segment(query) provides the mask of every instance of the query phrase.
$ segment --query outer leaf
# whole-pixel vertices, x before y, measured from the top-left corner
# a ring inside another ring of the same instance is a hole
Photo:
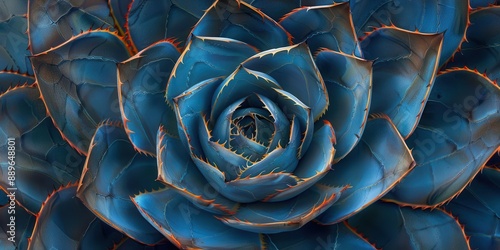
[[[322,78],[315,64],[306,43],[302,43],[296,45],[274,49],[262,52],[250,58],[241,64],[246,68],[255,71],[267,74],[276,80],[276,81],[283,89],[296,97],[311,109],[311,110],[316,121],[325,112],[329,104],[329,100],[326,92],[326,88]]]
[[[500,170],[491,168],[485,168],[482,173],[477,176],[472,183],[463,190],[460,195],[444,207],[454,215],[458,217],[458,221],[463,225],[466,233],[470,238],[470,244],[472,249],[496,249],[500,248],[500,237],[499,233],[500,227],[500,200],[497,198],[500,191]]]
[[[244,0],[244,1],[261,10],[267,15],[275,20],[279,20],[286,14],[290,12],[294,9],[299,8],[303,6],[330,5],[336,2],[341,2],[346,1],[320,0]]]
[[[316,58],[316,63],[326,84],[330,102],[329,108],[321,118],[327,120],[331,123],[335,130],[337,139],[335,160],[338,161],[346,156],[354,147],[362,136],[368,115],[371,100],[372,86],[372,62],[367,61],[340,53],[326,50],[319,53]]]
[[[410,151],[392,123],[388,118],[380,118],[369,121],[360,142],[351,152],[347,157],[332,166],[332,171],[327,174],[319,183],[331,186],[348,184],[352,186],[343,193],[338,202],[316,219],[323,224],[332,224],[340,222],[360,211],[383,196],[413,168],[415,164]]]
[[[246,44],[235,40],[223,38],[217,38],[199,37],[193,36],[174,68],[167,85],[167,91],[166,95],[168,103],[173,104],[173,99],[196,84],[203,81],[214,77],[227,76],[237,68],[239,64],[249,57],[257,53],[253,48]]]
[[[416,30],[427,33],[444,33],[443,38],[443,46],[438,66],[441,66],[450,58],[463,41],[468,21],[468,1],[456,0],[425,0],[421,1],[405,0],[373,1],[371,0],[351,0],[350,3],[354,25],[358,37],[362,37],[365,32],[371,32],[373,28],[395,25],[395,26],[403,29],[412,31]]]
[[[86,1],[72,0],[30,0],[28,10],[30,47],[33,54],[37,54],[57,46],[61,44],[84,31],[95,29],[109,29],[114,30],[114,23],[106,0],[90,0]]]
[[[117,84],[116,63],[128,58],[127,49],[119,37],[112,33],[100,31],[81,34],[71,39],[63,44],[44,53],[34,56],[32,60],[37,81],[47,109],[58,128],[68,141],[81,152],[86,153],[88,149],[90,140],[99,122],[108,119],[121,120],[117,91]]]
[[[118,93],[120,100],[120,107],[125,129],[133,145],[141,151],[151,154],[155,154],[156,150],[156,134],[160,124],[164,124],[166,131],[173,135],[177,135],[177,127],[174,110],[164,103],[166,85],[172,69],[179,56],[179,53],[174,45],[169,42],[161,42],[153,45],[142,51],[126,61],[118,64],[118,76],[119,84]]]
[[[253,249],[257,249],[261,248],[261,243],[258,234],[243,231],[226,226],[211,214],[203,210],[198,208],[171,189],[162,190],[141,194],[132,199],[144,217],[170,240],[174,244],[178,247],[199,248],[205,249],[209,248],[216,249],[239,249],[244,248]]]
[[[500,88],[479,74],[469,70],[454,70],[438,76],[418,128],[407,142],[417,162],[417,167],[391,191],[386,198],[391,200],[395,200],[401,203],[422,206],[434,206],[446,202],[463,189],[478,172],[496,150],[500,143]]]
[[[95,217],[81,202],[76,196],[76,185],[72,185],[60,189],[47,198],[42,209],[38,215],[30,241],[28,249],[32,250],[43,249],[98,249],[104,247],[110,247],[123,236],[122,235]]]
[[[192,30],[192,34],[196,36],[221,37],[229,38],[241,41],[255,47],[261,51],[290,45],[289,35],[280,25],[257,9],[246,3],[239,0],[218,0],[208,9],[200,20]]]
[[[352,22],[349,5],[347,2],[342,4],[318,6],[316,7],[305,7],[295,10],[283,18],[280,23],[293,37],[293,42],[296,43],[306,42],[313,53],[317,52],[321,48],[325,48],[350,54],[355,54],[360,55],[361,53],[357,43],[357,39]]]
[[[157,172],[154,158],[145,156],[135,152],[132,144],[128,141],[126,133],[121,126],[110,125],[104,124],[98,128],[92,140],[83,175],[78,189],[77,195],[88,208],[97,216],[119,231],[134,239],[147,244],[154,244],[163,240],[162,235],[153,228],[148,222],[143,219],[130,199],[130,197],[142,191],[161,187],[162,185],[154,181],[157,176]]]
[[[39,211],[42,203],[55,188],[79,180],[82,171],[84,160],[61,136],[47,114],[36,86],[26,86],[10,90],[0,96],[0,152],[1,156],[0,165],[0,186],[6,190],[11,187],[9,180],[9,161],[13,159],[8,159],[9,146],[13,146],[15,150],[14,160],[16,179],[14,188],[16,188],[16,200],[34,214]]]
[[[8,89],[24,85],[32,85],[35,81],[34,77],[29,76],[25,74],[20,74],[15,72],[9,71],[0,71],[0,94],[1,94],[7,91]]]
[[[500,80],[500,62],[498,59],[498,55],[500,52],[500,27],[497,25],[491,25],[491,24],[500,22],[500,6],[496,6],[492,7],[486,8],[473,12],[470,16],[471,25],[467,30],[467,41],[462,44],[461,49],[454,54],[453,59],[445,66],[450,67],[463,67],[465,66],[486,73],[487,76],[494,81]]]
[[[125,32],[127,20],[127,16],[129,9],[129,7],[133,0],[108,0],[108,5],[110,9],[110,13],[112,16],[114,20],[115,26],[119,31],[122,34],[126,33]]]
[[[142,50],[154,43],[160,40],[167,39],[172,39],[183,45],[187,38],[192,28],[203,14],[205,10],[209,8],[214,0],[159,0],[133,0],[132,4],[128,13],[127,26],[128,31],[133,43],[138,50]]]
[[[427,35],[391,28],[384,28],[376,31],[364,40],[361,44],[365,58],[375,60],[373,66],[373,99],[370,110],[371,113],[386,113],[391,118],[403,137],[407,138],[415,129],[433,84],[438,65],[438,61],[441,50],[443,36],[441,34]]]
[[[28,49],[28,36],[26,35],[27,27],[27,21],[25,16],[18,15],[14,15],[8,18],[10,19],[0,22],[0,35],[3,39],[0,40],[0,69],[2,69],[33,75],[33,71],[28,57],[31,53]]]
[[[2,215],[0,218],[0,248],[7,250],[23,250],[27,249],[28,243],[28,239],[31,235],[35,224],[36,217],[29,213],[25,210],[21,208],[16,208],[17,204],[12,206],[8,205],[0,207],[0,212]],[[15,216],[13,222],[11,220],[11,216]],[[7,198],[13,197],[16,198],[15,194]],[[11,212],[15,210],[15,213]],[[16,230],[10,230],[14,228]]]
[[[364,236],[378,248],[389,249],[462,249],[466,250],[470,249],[465,235],[461,227],[455,220],[455,219],[440,209],[430,210],[424,210],[414,209],[407,207],[399,207],[397,204],[378,202],[366,208],[357,215],[349,219],[347,223]]]
[[[13,16],[21,16],[26,14],[28,5],[27,6],[28,0],[21,0],[15,1],[5,0],[1,0],[0,3],[2,7],[1,9],[0,7],[0,23],[9,19]]]
[[[268,248],[277,250],[282,249],[351,249],[376,249],[357,233],[343,223],[327,226],[321,225],[311,222],[297,230],[289,232],[274,234],[268,234],[263,236],[263,240]]]

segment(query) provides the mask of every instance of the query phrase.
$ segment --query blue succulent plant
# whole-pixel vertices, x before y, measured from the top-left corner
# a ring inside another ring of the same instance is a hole
[[[500,8],[497,1],[431,0],[414,1],[252,0],[157,0],[0,0],[0,189],[1,249],[443,249],[495,249],[499,247],[498,222],[498,156],[500,148],[500,60],[497,55],[500,41]],[[12,228],[10,210],[14,209],[16,226]]]

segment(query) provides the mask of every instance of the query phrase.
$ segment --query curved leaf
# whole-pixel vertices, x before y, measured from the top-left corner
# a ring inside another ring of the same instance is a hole
[[[20,74],[16,72],[8,71],[0,71],[0,94],[1,94],[12,88],[24,85],[32,85],[35,81],[34,77],[29,76],[25,74]]]
[[[369,60],[375,60],[373,66],[373,100],[371,104],[370,113],[383,113],[388,114],[404,138],[408,137],[415,129],[432,87],[437,70],[439,57],[443,39],[441,34],[427,35],[391,28],[383,28],[374,32],[361,43],[364,56]]]
[[[29,213],[23,209],[16,208],[17,204],[15,205],[7,205],[0,208],[0,214],[4,215],[0,217],[0,248],[7,250],[23,250],[27,249],[28,245],[28,239],[31,235],[35,224],[36,217]],[[6,198],[14,197],[15,200],[15,193],[11,196]],[[14,220],[11,220],[11,216],[14,216]]]
[[[418,166],[385,197],[390,200],[395,200],[399,203],[409,204],[419,206],[433,206],[441,204],[449,200],[463,189],[478,172],[497,149],[500,143],[500,88],[490,81],[479,74],[468,70],[456,70],[442,73],[437,78],[418,127],[414,134],[407,141]]]
[[[472,183],[463,190],[460,195],[447,204],[445,208],[453,214],[464,227],[465,232],[470,238],[470,244],[472,249],[498,249],[500,246],[500,236],[498,233],[500,226],[500,205],[498,197],[500,190],[500,171],[497,169],[485,168],[482,173],[477,176]]]
[[[47,109],[57,127],[65,137],[79,152],[86,153],[91,139],[98,124],[105,119],[121,120],[117,90],[117,74],[116,63],[128,59],[128,52],[125,45],[115,34],[102,31],[84,33],[73,38],[63,44],[44,53],[32,57],[36,79]]]
[[[268,203],[262,202],[242,204],[236,213],[230,216],[222,216],[218,218],[228,225],[235,228],[247,231],[259,233],[277,233],[297,230],[330,207],[337,201],[342,191],[346,189],[345,187],[337,187],[325,186],[317,184],[293,198],[284,201]]]
[[[183,45],[187,39],[191,29],[198,21],[203,14],[205,10],[209,8],[214,0],[157,0],[153,1],[149,0],[133,0],[132,4],[128,13],[127,26],[127,30],[133,43],[138,50],[142,50],[160,40],[171,39]]]
[[[389,249],[447,249],[468,250],[470,249],[465,235],[461,227],[452,216],[439,209],[429,210],[425,210],[413,209],[409,207],[401,207],[391,203],[377,202],[366,208],[358,214],[348,220],[347,223],[354,228],[358,232],[363,235],[378,248]]]
[[[133,200],[139,210],[146,219],[161,232],[174,244],[179,248],[184,247],[209,249],[239,249],[243,248],[254,249],[259,249],[262,247],[258,234],[243,231],[226,226],[222,222],[218,220],[210,213],[198,208],[171,189],[164,189],[162,190],[141,194],[133,198]]]
[[[471,13],[470,18],[471,25],[469,27],[466,34],[467,40],[462,45],[460,50],[455,53],[452,60],[446,64],[447,67],[468,67],[472,69],[476,69],[482,73],[486,73],[487,76],[494,81],[500,81],[500,62],[498,59],[498,55],[500,52],[500,27],[490,24],[500,22],[500,6],[495,6],[493,7],[485,8]]]
[[[38,212],[47,195],[60,186],[79,180],[85,159],[76,152],[61,136],[47,114],[40,97],[40,93],[36,87],[32,85],[13,89],[8,91],[0,96],[0,152],[2,156],[0,163],[0,186],[6,190],[13,187],[17,188],[16,193],[16,200],[34,214]],[[9,176],[9,168],[13,164],[16,177],[15,186],[10,185]],[[12,158],[8,158],[9,146],[15,150]]]
[[[264,235],[263,240],[268,249],[278,250],[281,249],[339,249],[376,249],[362,237],[350,228],[344,223],[340,223],[328,226],[321,225],[311,222],[299,229],[294,231],[282,233]]]
[[[261,12],[245,2],[238,0],[218,0],[207,10],[200,20],[192,30],[192,35],[196,36],[215,37],[224,37],[234,39],[248,44],[262,51],[290,45],[290,41],[289,34],[277,23]]]
[[[160,124],[164,124],[166,131],[172,135],[177,135],[177,127],[174,110],[166,104],[164,99],[166,86],[170,74],[180,54],[171,42],[159,42],[147,48],[126,61],[118,64],[118,92],[120,103],[120,109],[125,129],[130,139],[134,146],[141,151],[153,155],[156,151],[156,135]]]
[[[111,247],[116,242],[122,238],[121,234],[98,219],[88,210],[76,196],[77,185],[71,185],[58,190],[47,198],[37,218],[29,244],[28,249],[96,249],[104,247]]]
[[[286,91],[290,93],[296,97],[311,109],[311,110],[316,121],[325,112],[329,104],[329,101],[324,82],[314,62],[311,54],[306,44],[302,43],[296,45],[268,50],[260,53],[243,62],[242,66],[251,70],[264,73],[274,78],[279,85]]]
[[[323,0],[243,0],[246,2],[257,8],[275,20],[279,20],[286,14],[297,8],[304,6],[309,6],[330,5],[336,2],[341,2],[343,1]]]
[[[360,142],[351,152],[347,157],[332,166],[332,171],[327,174],[319,183],[330,186],[335,185],[344,185],[348,184],[352,186],[343,193],[338,202],[317,218],[318,221],[323,224],[332,224],[340,222],[353,215],[377,200],[386,193],[409,172],[415,165],[409,149],[391,121],[387,118],[379,118],[368,121],[365,131]]]
[[[190,201],[199,207],[209,212],[217,214],[232,214],[238,207],[237,203],[224,197],[216,190],[211,186],[200,172],[190,157],[189,152],[184,146],[179,139],[168,136],[161,127],[158,133],[157,162],[158,160],[158,179],[166,184]]]
[[[3,39],[0,40],[0,69],[12,71],[24,74],[34,75],[28,56],[31,55],[28,46],[28,37],[26,33],[27,29],[27,21],[25,16],[21,15],[15,15],[4,21],[0,22],[0,35]]]
[[[293,36],[293,42],[296,43],[306,42],[313,54],[322,48],[325,48],[350,54],[355,54],[360,55],[361,53],[357,43],[357,39],[352,22],[349,5],[348,3],[341,3],[343,4],[328,5],[313,7],[305,7],[295,10],[284,17],[279,23]]]
[[[167,241],[165,243],[157,244],[153,245],[155,246],[146,245],[133,240],[134,239],[127,238],[123,239],[118,243],[116,243],[112,250],[177,250],[178,248],[174,246],[171,242]]]
[[[237,68],[239,64],[249,57],[257,53],[253,48],[246,44],[235,40],[223,38],[219,38],[199,37],[193,36],[179,59],[175,65],[167,85],[166,97],[168,103],[173,104],[173,99],[196,84],[205,80],[215,77],[228,76]]]
[[[97,130],[92,140],[83,175],[76,196],[81,199],[85,206],[97,216],[119,231],[136,240],[146,244],[154,244],[163,240],[162,235],[142,218],[140,214],[129,197],[143,191],[158,188],[164,186],[154,180],[158,177],[154,158],[142,155],[135,151],[125,132],[121,126],[103,124]]]
[[[316,57],[316,63],[325,83],[329,97],[330,103],[328,109],[321,119],[329,121],[335,129],[337,139],[335,161],[338,161],[345,157],[354,147],[362,136],[370,108],[372,88],[372,62],[367,61],[340,53],[326,50],[320,52]]]
[[[417,30],[421,32],[430,33],[443,33],[443,44],[438,66],[441,66],[449,59],[460,45],[464,39],[465,32],[468,22],[468,1],[456,0],[425,0],[421,1],[405,0],[371,1],[373,0],[351,0],[350,3],[355,30],[359,38],[363,36],[365,32],[370,32],[375,28],[394,25],[399,28],[413,31]]]
[[[28,8],[28,31],[31,51],[36,54],[46,51],[63,43],[84,31],[98,29],[107,29],[114,30],[114,23],[106,0],[91,0],[85,1],[63,0],[35,0],[37,1],[30,0]]]

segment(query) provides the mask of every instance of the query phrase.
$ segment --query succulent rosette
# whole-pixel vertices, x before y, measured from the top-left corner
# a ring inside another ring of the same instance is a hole
[[[498,158],[500,143],[500,102],[498,44],[500,40],[500,8],[495,1],[430,0],[416,1],[320,1],[203,0],[199,1],[149,0],[64,0],[16,1],[2,0],[0,10],[0,33],[9,39],[0,46],[0,133],[1,243],[3,248],[36,249],[273,249],[498,249]],[[17,218],[13,236],[9,216],[14,206]]]

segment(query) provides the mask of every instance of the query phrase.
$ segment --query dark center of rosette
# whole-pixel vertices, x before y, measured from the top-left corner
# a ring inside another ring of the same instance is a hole
[[[301,142],[300,124],[294,124],[295,117],[292,112],[286,113],[276,102],[265,96],[252,94],[233,103],[223,110],[216,120],[207,121],[207,131],[210,136],[209,143],[213,146],[204,148],[206,160],[214,165],[225,174],[227,180],[264,175],[272,173],[289,173],[293,172],[298,162],[298,149]],[[290,152],[288,156],[282,154],[287,147]],[[213,153],[215,147],[217,152]]]

